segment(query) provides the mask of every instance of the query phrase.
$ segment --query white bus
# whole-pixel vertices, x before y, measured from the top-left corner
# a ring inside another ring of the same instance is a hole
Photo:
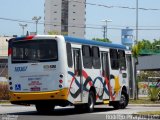
[[[55,106],[62,106],[73,105],[77,108],[84,108],[89,112],[93,112],[95,104],[108,104],[112,106],[117,109],[121,108],[125,108],[128,104],[129,98],[129,80],[132,73],[129,73],[128,66],[130,66],[131,62],[127,62],[127,57],[131,57],[131,53],[125,46],[121,45],[82,39],[62,36],[58,35],[38,35],[34,36],[30,36],[10,39],[9,41],[9,48],[8,53],[9,57],[8,60],[9,78],[10,100],[12,104],[20,104],[22,105],[35,104],[36,108],[38,112],[48,112],[53,110]]]

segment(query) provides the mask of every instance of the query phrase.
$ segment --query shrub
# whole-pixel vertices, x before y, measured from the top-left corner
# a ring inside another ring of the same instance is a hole
[[[8,84],[4,82],[1,83],[0,81],[0,100],[9,100],[9,95]]]
[[[160,88],[155,86],[151,86],[153,87],[149,87],[149,96],[151,100],[151,101],[155,101],[159,100],[159,98]]]

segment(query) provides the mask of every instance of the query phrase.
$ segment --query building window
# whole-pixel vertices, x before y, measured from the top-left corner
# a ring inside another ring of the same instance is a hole
[[[98,69],[102,68],[101,67],[100,58],[99,48],[94,46],[92,47],[93,59],[93,68]]]
[[[70,43],[66,43],[66,50],[67,48],[66,52],[67,50],[67,55],[68,67],[70,67],[70,69],[73,65],[72,56],[72,51],[71,44]]]
[[[54,11],[54,13],[57,13],[57,11]]]
[[[119,61],[118,57],[119,59],[118,55],[118,51],[115,49],[110,49],[110,58],[111,62],[110,60],[111,64],[111,68],[117,70],[119,69]]]
[[[77,19],[72,19],[75,20]]]
[[[83,45],[82,48],[83,60],[83,64],[84,68],[87,68],[91,69],[92,67],[92,57],[91,50],[90,46],[86,45]]]
[[[119,55],[119,65],[121,70],[126,70],[126,64],[125,51],[124,50],[120,50],[118,51]]]

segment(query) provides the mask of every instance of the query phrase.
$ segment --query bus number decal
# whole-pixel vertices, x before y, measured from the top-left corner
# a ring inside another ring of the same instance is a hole
[[[50,70],[48,71],[55,70],[56,69],[56,65],[45,65],[43,66],[44,70]]]
[[[25,72],[26,71],[28,67],[26,66],[22,66],[24,67],[15,67],[15,72]]]

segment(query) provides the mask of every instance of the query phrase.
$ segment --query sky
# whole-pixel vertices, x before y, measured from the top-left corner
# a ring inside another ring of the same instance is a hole
[[[120,43],[121,41],[121,30],[119,29],[112,29],[115,28],[119,28],[123,29],[129,26],[130,28],[134,28],[136,24],[136,10],[128,9],[124,9],[115,7],[111,8],[102,7],[98,6],[88,5],[86,7],[86,26],[91,27],[102,28],[102,27],[105,23],[101,20],[107,19],[112,20],[112,22],[108,22],[108,30],[107,37],[112,41],[115,43]],[[44,22],[44,0],[1,0],[0,9],[0,18],[6,18],[22,20],[28,21],[32,21],[33,16],[41,16],[42,18],[40,22]],[[139,10],[139,28],[148,29],[160,29],[160,10],[155,11],[151,10]],[[22,33],[22,29],[19,25],[19,23],[24,24],[26,24],[22,22],[12,21],[8,21],[0,19],[0,36],[4,36],[21,35]],[[136,0],[87,0],[88,3],[93,3],[105,5],[110,6],[121,6],[136,7]],[[139,40],[143,39],[147,39],[152,41],[154,39],[160,39],[160,30],[139,30]],[[153,8],[160,9],[159,4],[160,6],[160,0],[139,0],[139,8]],[[94,29],[86,28],[86,36],[84,36],[88,39],[91,39],[95,37],[98,38],[103,38],[103,29]],[[28,25],[25,31],[34,32],[35,30],[35,24],[28,24],[27,22]],[[38,33],[40,34],[44,34],[44,26],[40,24],[39,26],[38,24]],[[135,37],[135,31],[134,33],[134,39]]]

